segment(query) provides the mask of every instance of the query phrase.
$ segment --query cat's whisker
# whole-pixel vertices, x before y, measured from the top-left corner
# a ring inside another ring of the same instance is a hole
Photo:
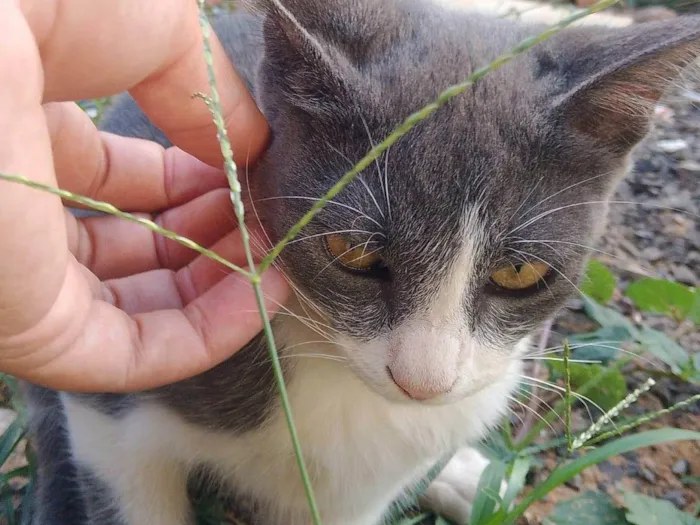
[[[621,343],[625,341],[609,341],[601,343],[596,342],[588,343],[584,343],[576,345],[568,345],[572,349],[581,348],[589,346],[596,346],[612,350],[615,350],[640,360],[644,362],[648,365],[657,370],[661,370],[661,366],[650,359],[643,356],[636,352],[622,348],[618,346],[614,346],[606,343]],[[563,351],[563,346],[550,353],[558,353]]]
[[[580,206],[591,205],[607,205],[618,204],[644,206],[652,208],[675,212],[691,216],[700,219],[700,214],[698,214],[675,208],[647,203],[648,202],[643,203],[631,201],[609,201],[602,200],[598,201],[589,201],[570,204],[548,210],[539,214],[511,230],[507,235],[510,235],[537,222],[542,219],[554,213]]]
[[[506,398],[520,406],[527,411],[531,412],[535,416],[548,426],[552,433],[556,435],[556,432],[554,428],[543,416],[536,412],[533,408],[522,402],[513,396],[508,395]]]
[[[327,204],[335,205],[352,211],[358,214],[358,217],[366,219],[374,224],[381,229],[382,226],[379,222],[357,208],[343,203],[332,200],[328,200]],[[259,199],[255,202],[262,202],[272,200],[282,200],[287,199],[291,200],[295,199],[302,200],[306,200],[314,202],[321,200],[320,198],[307,197],[303,196],[280,196],[278,197],[271,197]]]
[[[309,235],[299,238],[297,238],[287,243],[287,245],[293,244],[307,240],[320,237],[324,237],[330,235],[348,233],[354,233],[371,235],[374,233],[381,236],[384,236],[384,234],[380,232],[371,232],[366,230],[352,229],[347,229],[341,230],[332,231]]]
[[[546,407],[549,411],[553,410],[552,406],[548,403],[541,397],[521,385],[520,384],[516,389],[527,397],[537,399],[540,405]],[[557,417],[562,424],[566,424],[562,417],[557,413]]]
[[[574,242],[557,240],[547,240],[521,239],[510,241],[516,244],[541,244],[545,245],[554,244],[560,244],[578,247],[615,259],[623,261],[625,260],[624,258],[594,247]],[[638,267],[651,276],[662,277],[655,269],[639,265]],[[553,246],[548,246],[548,247],[556,252]]]
[[[359,115],[360,117],[368,137],[371,147],[375,148],[375,144],[368,125],[366,120],[361,113]],[[374,161],[376,166],[380,183],[383,187],[382,178],[382,172],[381,167],[379,163],[379,159],[376,157]],[[382,218],[385,218],[383,210],[380,208],[378,203],[367,186],[364,186],[368,189],[372,198],[377,206],[378,210],[382,216]]]
[[[582,402],[588,414],[590,421],[595,421],[587,403],[589,403],[602,413],[607,412],[596,403],[588,397],[573,391],[570,391],[571,395]],[[542,389],[549,390],[554,389],[565,395],[566,389],[548,381],[542,380],[528,376],[521,375],[521,378],[535,383]]]
[[[568,344],[570,349],[585,348],[585,347],[618,344],[622,343],[624,341],[612,340],[604,340],[587,343],[576,343]],[[564,349],[564,345],[557,345],[559,346],[548,347],[541,351],[524,354],[523,358],[551,355],[554,354],[561,353]],[[607,348],[613,348],[615,347],[609,346]]]
[[[374,203],[382,218],[385,218],[384,214],[376,198],[371,190],[367,184],[360,173],[355,178],[362,184],[368,193],[370,197]],[[326,141],[327,145],[338,154],[348,162],[351,167],[355,164],[344,154],[339,150]],[[377,162],[377,168],[378,166],[378,162],[375,158],[375,162]]]
[[[544,177],[540,177],[531,189],[515,211],[510,215],[509,222],[510,222],[514,219],[516,215],[522,208],[526,203],[531,196],[536,190],[544,179]],[[523,215],[527,214],[529,210],[518,216],[519,220]]]
[[[519,219],[523,217],[543,204],[553,198],[563,193],[579,186],[587,183],[599,178],[604,177],[608,177],[610,174],[610,172],[605,172],[574,183],[544,198],[537,203],[521,214],[518,218]]]

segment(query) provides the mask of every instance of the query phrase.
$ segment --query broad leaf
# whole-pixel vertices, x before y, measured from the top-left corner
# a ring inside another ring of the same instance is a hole
[[[584,309],[587,315],[603,327],[614,327],[623,328],[627,330],[631,337],[636,339],[638,335],[638,329],[632,322],[614,309],[600,305],[588,297],[584,297]]]
[[[524,456],[516,459],[513,465],[510,476],[508,479],[507,489],[502,501],[502,507],[507,509],[524,488],[527,475],[533,465],[535,459],[531,456]]]
[[[588,491],[578,497],[557,503],[556,507],[548,519],[555,525],[629,525],[626,519],[624,510],[615,506],[606,494],[598,492]]]
[[[580,288],[583,293],[594,299],[601,304],[605,304],[609,302],[612,297],[617,284],[615,276],[612,273],[605,265],[595,259],[591,259],[588,263],[586,273],[582,280]]]
[[[700,520],[686,513],[679,510],[673,505],[670,502],[631,492],[624,492],[624,503],[628,510],[626,517],[629,522],[634,525],[700,525]]]
[[[648,352],[657,357],[670,367],[674,374],[681,374],[682,368],[688,366],[689,356],[685,349],[672,340],[661,331],[645,326],[643,326],[639,333],[637,340]]]
[[[640,310],[663,314],[670,314],[684,319],[689,316],[695,300],[695,295],[690,288],[680,283],[661,279],[645,278],[630,284],[625,293]]]

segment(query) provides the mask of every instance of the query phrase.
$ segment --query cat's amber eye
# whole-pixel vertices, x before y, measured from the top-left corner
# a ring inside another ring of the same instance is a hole
[[[382,261],[377,249],[366,243],[354,243],[342,236],[337,234],[331,234],[326,237],[326,241],[329,252],[338,262],[351,269],[359,271],[368,271]]]
[[[522,264],[505,266],[491,273],[490,278],[491,282],[500,288],[512,291],[520,291],[529,289],[537,285],[547,277],[551,270],[550,266],[541,262],[530,262]]]

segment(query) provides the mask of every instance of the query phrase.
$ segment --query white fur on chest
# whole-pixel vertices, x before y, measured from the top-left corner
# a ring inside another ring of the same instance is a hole
[[[344,362],[285,354],[285,358],[294,360],[294,372],[288,388],[296,425],[324,523],[328,525],[373,525],[400,491],[421,476],[445,453],[481,438],[486,428],[499,420],[507,403],[506,398],[517,379],[518,363],[513,360],[513,370],[499,383],[473,397],[451,405],[430,406],[391,403],[372,391],[356,377]],[[213,466],[240,491],[267,500],[271,513],[286,525],[309,523],[308,509],[285,420],[280,410],[262,427],[245,435],[235,436],[188,424],[167,408],[151,404],[140,406],[120,422],[67,399],[67,406],[76,456],[108,479],[139,469],[137,465],[127,466],[130,460],[163,465],[162,470],[169,472],[178,464],[185,471],[202,463]],[[281,348],[319,338],[291,317],[276,332]],[[320,343],[299,345],[299,354],[338,354],[330,345]]]

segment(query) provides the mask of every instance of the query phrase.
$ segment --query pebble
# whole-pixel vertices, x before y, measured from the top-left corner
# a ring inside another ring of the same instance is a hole
[[[676,462],[672,467],[672,472],[678,476],[682,476],[687,475],[690,469],[690,465],[688,460],[682,459]]]
[[[678,265],[672,267],[672,273],[675,279],[683,283],[691,285],[695,284],[696,280],[696,276],[690,269],[685,266],[676,266]]]
[[[663,258],[664,254],[662,250],[655,246],[651,246],[646,248],[641,252],[641,256],[648,261],[655,262]]]
[[[666,153],[676,153],[682,151],[688,147],[687,141],[680,139],[671,139],[667,140],[662,140],[657,142],[657,146]]]
[[[670,502],[678,508],[683,509],[686,505],[686,499],[684,495],[682,490],[678,489],[672,489],[667,492],[663,495],[663,499]]]
[[[686,160],[679,163],[678,168],[680,170],[695,173],[700,173],[700,163],[692,160]]]

